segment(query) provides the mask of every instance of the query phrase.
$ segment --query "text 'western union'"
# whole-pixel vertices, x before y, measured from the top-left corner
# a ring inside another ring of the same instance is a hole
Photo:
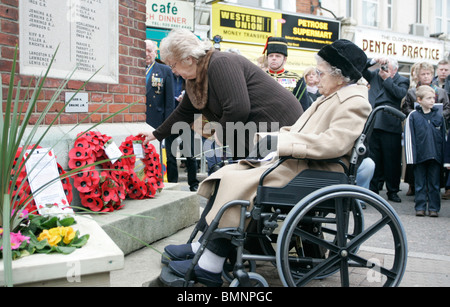
[[[248,14],[231,12],[230,11],[226,11],[220,10],[220,22],[222,27],[236,28],[236,29],[257,31],[262,32],[271,32],[271,18],[267,17]]]
[[[328,23],[326,22],[322,22],[303,19],[299,19],[298,22],[298,26],[300,27],[294,27],[293,30],[293,34],[295,35],[313,37],[319,38],[330,39],[332,38],[333,33],[328,31]]]

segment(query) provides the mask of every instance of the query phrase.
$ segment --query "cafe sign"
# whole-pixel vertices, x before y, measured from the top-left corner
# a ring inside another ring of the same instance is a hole
[[[265,45],[269,36],[277,36],[286,38],[290,47],[303,49],[318,50],[324,46],[330,44],[339,39],[340,27],[340,22],[334,20],[301,15],[287,14],[275,11],[268,11],[219,3],[212,4],[212,36],[220,35],[223,41],[236,42],[240,42]]]
[[[146,27],[152,27],[170,29],[187,29],[194,32],[194,3],[185,1],[175,1],[153,0],[147,0],[146,5]]]
[[[355,43],[364,50],[369,58],[390,57],[394,57],[398,62],[415,63],[421,61],[426,61],[434,65],[437,65],[444,55],[445,51],[444,43],[436,39],[410,35],[395,33],[382,32],[374,30],[358,28],[355,32]]]

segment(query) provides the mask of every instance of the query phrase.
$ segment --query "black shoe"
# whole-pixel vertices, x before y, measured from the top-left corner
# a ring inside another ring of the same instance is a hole
[[[199,191],[198,190],[198,185],[194,185],[190,187],[190,191],[195,192]]]
[[[209,287],[221,287],[223,283],[222,277],[222,273],[212,273],[200,268],[198,265],[195,265],[193,273],[193,277],[192,275],[193,280],[197,281]],[[184,277],[192,264],[192,260],[187,260],[183,261],[174,261],[170,262],[168,267],[172,270],[173,273],[179,277]]]
[[[193,259],[195,255],[195,254],[192,250],[191,244],[184,244],[182,245],[169,245],[164,248],[164,252],[162,256],[162,264],[166,264],[171,261],[180,261],[184,260]]]
[[[398,193],[388,193],[387,196],[388,196],[388,200],[398,203],[402,202],[401,201],[400,197],[396,194]]]

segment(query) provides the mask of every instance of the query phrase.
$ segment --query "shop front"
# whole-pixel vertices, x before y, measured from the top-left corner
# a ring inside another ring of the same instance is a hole
[[[171,30],[180,28],[194,31],[194,3],[185,1],[150,0],[147,0],[146,5],[146,38],[155,41],[159,45],[161,40],[168,35]]]
[[[287,39],[289,47],[289,54],[286,69],[302,74],[306,67],[316,65],[315,54],[324,46],[330,44],[340,38],[340,22],[330,19],[313,17],[309,15],[291,14],[275,11],[262,10],[220,3],[214,3],[212,7],[212,19],[210,35],[212,40],[219,37],[220,43],[220,50],[225,51],[230,48],[237,49],[244,56],[255,63],[262,56],[267,39],[272,36],[283,37]]]
[[[388,32],[365,28],[356,28],[354,35],[355,38],[354,43],[364,50],[369,58],[390,57],[396,59],[399,63],[399,73],[409,78],[412,65],[418,62],[428,62],[436,66],[441,59],[445,58],[445,42],[434,38],[397,33]]]

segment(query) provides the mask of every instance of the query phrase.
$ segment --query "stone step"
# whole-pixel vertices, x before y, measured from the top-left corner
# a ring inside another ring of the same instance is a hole
[[[110,214],[95,215],[95,219],[103,229],[125,254],[127,255],[148,245],[154,242],[170,236],[179,231],[196,223],[199,218],[199,196],[195,193],[181,190],[181,186],[177,184],[171,184],[165,183],[165,188],[152,199],[138,200],[126,200],[124,208]]]

